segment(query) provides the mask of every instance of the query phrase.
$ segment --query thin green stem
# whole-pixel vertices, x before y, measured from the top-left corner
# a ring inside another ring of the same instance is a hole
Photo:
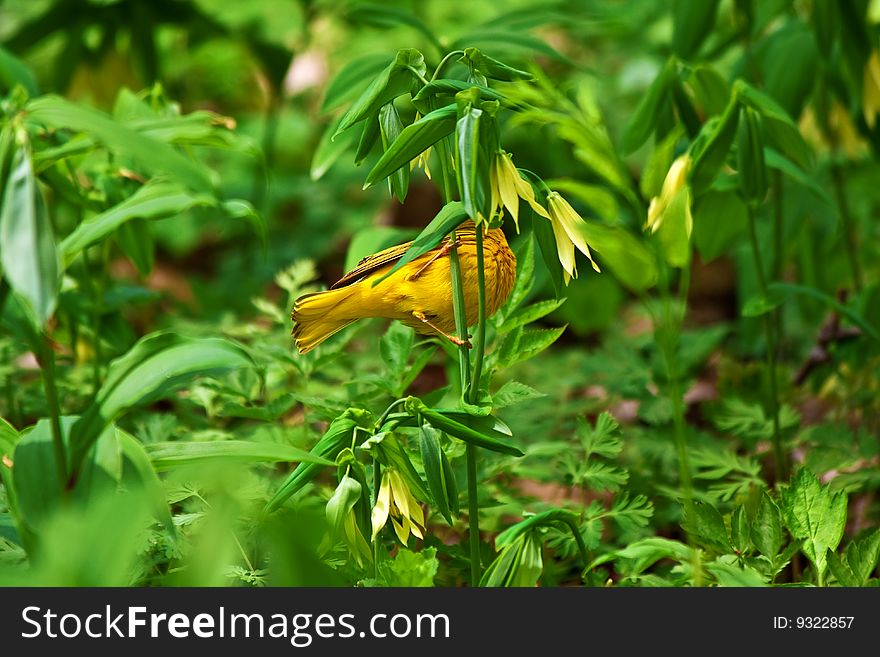
[[[381,465],[378,461],[373,459],[373,506],[375,507],[378,501],[379,492],[381,485]],[[373,554],[374,576],[375,580],[379,578],[379,537],[377,534],[372,541]]]
[[[48,337],[44,337],[40,358],[41,373],[49,411],[54,455],[56,466],[56,472],[62,491],[67,487],[67,460],[60,422],[60,409],[56,384],[55,358],[54,351],[49,343]]]
[[[438,65],[433,75],[432,76],[431,81],[435,80],[440,76],[442,72],[445,67],[454,56],[464,55],[464,51],[460,50],[455,50],[446,54]]]
[[[469,529],[469,543],[471,586],[475,587],[479,585],[481,574],[480,545],[479,510],[477,483],[476,456],[476,447],[469,442],[466,447],[466,456],[468,499]]]
[[[854,289],[858,292],[862,291],[863,283],[862,272],[858,257],[856,229],[846,196],[845,184],[842,170],[837,163],[831,165],[831,174],[839,213],[844,234],[844,238],[847,255],[852,273]]]
[[[776,480],[782,482],[787,475],[788,466],[782,446],[779,417],[779,402],[776,375],[776,342],[774,322],[771,314],[764,314],[764,327],[767,345],[767,358],[768,380],[770,392],[770,409],[773,428],[772,440],[774,455],[774,469]],[[767,280],[758,242],[754,210],[749,204],[748,209],[748,220],[750,241],[761,295],[767,297]]]
[[[479,225],[476,229],[476,245],[478,296],[478,322],[475,335],[473,376],[469,393],[469,400],[471,404],[478,404],[485,347],[486,304],[483,238],[483,230]]]

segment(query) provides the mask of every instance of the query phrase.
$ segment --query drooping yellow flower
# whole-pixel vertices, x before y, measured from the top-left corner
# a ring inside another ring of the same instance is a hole
[[[876,122],[876,117],[880,110],[880,52],[874,50],[871,54],[865,66],[863,82],[862,99],[862,106],[864,117],[869,128],[873,129]]]
[[[563,268],[565,283],[568,284],[571,278],[577,278],[575,255],[575,247],[589,259],[594,270],[600,273],[600,268],[594,260],[581,230],[580,226],[585,225],[585,221],[558,192],[551,191],[547,197],[549,216],[553,229],[559,260]]]
[[[664,180],[661,191],[660,196],[653,198],[650,203],[645,228],[650,228],[653,234],[660,228],[665,212],[672,204],[675,198],[685,187],[687,174],[691,164],[691,159],[689,155],[685,154],[676,159],[672,164]],[[690,235],[690,227],[687,234]]]
[[[493,215],[503,207],[507,209],[514,221],[519,233],[518,217],[519,199],[525,200],[537,214],[549,219],[550,217],[546,209],[537,202],[531,184],[522,178],[513,162],[510,154],[502,151],[492,160],[490,167],[491,201]]]
[[[406,544],[410,533],[419,538],[424,538],[424,527],[425,523],[423,511],[405,481],[395,469],[389,468],[384,471],[380,488],[371,518],[372,524],[372,539],[374,539],[390,518],[396,534],[401,543]]]

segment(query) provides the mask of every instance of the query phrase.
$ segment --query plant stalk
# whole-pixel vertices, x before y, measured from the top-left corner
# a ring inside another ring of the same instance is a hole
[[[56,472],[61,489],[65,490],[68,482],[66,450],[64,445],[60,421],[60,409],[56,384],[55,357],[54,352],[49,342],[48,337],[44,337],[40,358],[41,373],[49,411],[54,455],[56,466]]]
[[[858,251],[855,225],[846,196],[845,184],[840,166],[832,163],[831,173],[838,209],[844,234],[844,238],[847,255],[852,273],[854,290],[860,292],[863,286],[862,273],[858,258]]]
[[[779,402],[776,375],[776,340],[773,316],[769,313],[764,315],[764,328],[767,345],[767,357],[768,379],[770,394],[770,408],[773,427],[772,441],[774,454],[774,467],[775,477],[778,482],[784,481],[787,475],[788,467],[782,446],[779,417]],[[757,235],[754,209],[749,204],[748,211],[749,235],[760,291],[763,297],[767,299],[767,281],[761,256]]]

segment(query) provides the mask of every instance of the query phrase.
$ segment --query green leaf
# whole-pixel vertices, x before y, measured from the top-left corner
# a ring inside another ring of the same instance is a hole
[[[766,492],[762,492],[761,499],[756,515],[751,527],[751,540],[760,553],[774,562],[784,542],[781,514],[776,504]]]
[[[863,316],[826,293],[812,287],[794,284],[774,282],[768,285],[768,294],[774,295],[778,294],[783,295],[786,299],[792,296],[806,296],[822,302],[863,330],[865,334],[876,340],[880,341],[880,331],[866,320]]]
[[[380,354],[391,376],[395,379],[401,378],[405,372],[408,360],[414,343],[415,333],[413,329],[396,322],[392,322],[387,330],[380,340]]]
[[[553,312],[563,305],[566,299],[554,299],[541,301],[519,309],[510,314],[498,328],[499,333],[506,333],[516,328],[533,322]]]
[[[750,523],[748,515],[744,504],[736,507],[731,515],[731,519],[730,523],[731,529],[731,545],[737,555],[743,555],[751,548]]]
[[[356,428],[365,429],[372,426],[372,414],[365,410],[349,408],[331,422],[326,431],[310,451],[311,455],[330,460],[334,460],[343,448],[351,447],[353,435]],[[320,470],[322,466],[317,463],[311,463],[301,462],[278,488],[266,506],[266,511],[270,512],[278,508],[284,501],[304,487]]]
[[[3,183],[5,189],[0,208],[0,263],[4,277],[11,289],[25,301],[38,327],[44,327],[55,310],[61,283],[59,259],[51,223],[44,198],[34,175],[30,154],[26,144],[20,144],[14,153],[8,177]]]
[[[135,218],[120,225],[117,230],[116,237],[120,247],[142,275],[146,276],[152,271],[154,260],[154,244],[149,225],[144,218]]]
[[[880,530],[876,530],[857,541],[853,540],[849,543],[843,557],[838,556],[833,550],[829,549],[827,556],[829,568],[840,585],[852,587],[864,587],[868,584],[880,558]]]
[[[514,330],[506,335],[499,349],[498,363],[500,367],[505,368],[518,362],[526,360],[535,356],[551,346],[562,334],[566,326],[548,329]]]
[[[457,501],[458,495],[456,482],[447,458],[439,443],[439,432],[428,424],[422,424],[419,429],[419,446],[429,490],[438,510],[450,526],[453,524],[452,516],[453,506],[457,514]]]
[[[495,408],[499,409],[546,396],[546,394],[542,393],[527,385],[517,381],[513,380],[506,382],[492,397],[493,404]]]
[[[84,249],[114,232],[127,222],[136,219],[156,220],[178,215],[193,207],[215,205],[216,201],[211,195],[193,194],[177,184],[168,180],[159,179],[150,181],[121,203],[80,223],[74,231],[63,240],[59,248],[66,267]]]
[[[132,466],[139,481],[150,501],[155,517],[162,522],[172,536],[176,531],[166,499],[164,488],[143,445],[135,437],[123,430],[116,427],[116,437],[123,457]],[[123,470],[127,469],[124,463]]]
[[[333,494],[326,504],[325,511],[328,523],[339,537],[344,533],[344,526],[346,518],[361,498],[362,490],[361,484],[352,477],[345,475],[340,481]]]
[[[11,424],[0,416],[0,458],[5,455],[12,455],[14,449],[20,438],[19,434]]]
[[[534,280],[535,259],[534,254],[534,240],[532,235],[526,235],[516,251],[516,277],[513,289],[503,309],[503,316],[507,315],[512,310],[517,308],[527,297],[531,291]]]
[[[386,152],[392,144],[398,139],[403,129],[403,125],[393,102],[381,107],[379,113],[379,124],[383,148]],[[392,195],[396,197],[400,203],[404,202],[408,190],[410,178],[410,168],[406,166],[401,166],[390,175],[389,185]]]
[[[811,168],[813,157],[812,151],[803,138],[797,126],[785,110],[771,98],[740,79],[734,85],[734,96],[739,98],[745,104],[761,114],[764,131],[767,145],[783,153],[802,168],[807,169]]]
[[[764,587],[768,586],[767,578],[750,566],[744,564],[730,563],[717,560],[706,565],[706,569],[714,575],[719,585],[723,587]]]
[[[152,463],[157,471],[169,470],[175,467],[195,465],[206,462],[223,461],[246,464],[258,462],[294,462],[309,463],[325,466],[333,466],[333,461],[292,446],[279,443],[232,440],[212,441],[166,442],[147,444],[146,449]]]
[[[776,31],[768,41],[763,53],[763,87],[766,93],[777,101],[787,114],[794,117],[800,116],[805,103],[816,84],[816,71],[820,65],[818,53],[813,36],[802,21],[789,21],[780,30]]]
[[[321,112],[324,113],[334,109],[355,96],[368,80],[388,66],[391,56],[385,53],[372,53],[351,60],[344,65],[328,84],[321,107]]]
[[[479,446],[489,450],[517,456],[524,456],[523,452],[518,448],[497,437],[500,435],[506,437],[502,432],[485,430],[486,419],[492,422],[493,418],[471,416],[461,413],[457,417],[450,413],[443,413],[429,408],[417,398],[409,397],[406,403],[406,408],[409,413],[415,416],[420,416],[433,427],[465,442]]]
[[[579,522],[578,514],[566,509],[551,509],[527,517],[498,534],[495,540],[496,547],[501,548],[512,543],[523,534],[539,526],[551,526],[561,523],[568,527],[575,525]]]
[[[417,121],[403,129],[393,143],[388,147],[365,179],[364,188],[369,187],[376,182],[385,178],[401,167],[409,166],[410,162],[432,145],[449,135],[455,130],[456,122],[456,105],[448,105],[431,112]]]
[[[455,133],[455,161],[462,201],[466,213],[475,220],[481,217],[488,220],[490,211],[488,207],[489,197],[489,191],[486,186],[482,184],[481,168],[480,145],[480,127],[483,114],[482,110],[472,107],[467,107],[462,115],[457,121]]]
[[[737,147],[738,175],[740,183],[740,188],[745,199],[755,207],[762,203],[768,191],[768,182],[764,157],[763,132],[760,115],[754,110],[750,108],[743,108],[739,129]]]
[[[141,134],[115,121],[105,114],[54,95],[46,95],[29,102],[26,109],[29,120],[57,129],[85,133],[114,152],[129,157],[142,166],[151,174],[167,174],[177,182],[199,192],[212,192],[213,186],[209,170],[186,157],[169,145]]]
[[[349,150],[358,138],[357,130],[351,129],[345,131],[334,140],[332,136],[336,134],[339,121],[337,120],[328,125],[321,137],[313,155],[310,168],[310,178],[314,181],[320,180],[344,153]]]
[[[642,172],[639,185],[640,190],[643,196],[648,199],[660,196],[666,176],[675,158],[676,146],[684,131],[678,127],[673,129],[661,140],[656,142],[653,150]],[[609,221],[616,220],[616,216]]]
[[[641,292],[655,285],[658,279],[658,268],[655,256],[644,242],[622,227],[606,225],[589,221],[579,225],[579,229],[590,247],[600,256],[599,261],[608,266],[614,276],[628,289],[636,293]]]
[[[784,295],[775,290],[772,292],[768,289],[767,295],[758,295],[747,300],[742,309],[741,313],[743,317],[755,317],[763,315],[773,311],[783,303],[785,299]]]
[[[461,80],[451,79],[439,79],[431,81],[420,89],[412,99],[413,105],[421,112],[425,114],[429,113],[433,104],[439,104],[438,99],[444,96],[449,96],[453,97],[460,92],[470,89],[477,89],[479,100],[495,100],[502,103],[506,101],[505,96],[498,92],[488,87]]]
[[[20,60],[2,47],[0,47],[0,88],[5,94],[13,89],[16,84],[21,85],[27,92],[29,97],[33,97],[38,96],[39,92],[36,80],[33,74],[27,66]]]
[[[479,49],[472,47],[464,48],[464,55],[459,61],[467,64],[476,70],[487,78],[504,81],[527,80],[534,79],[531,73],[511,67],[483,53]]]
[[[424,228],[401,258],[385,275],[374,282],[374,286],[410,262],[434,248],[453,230],[468,218],[463,206],[459,201],[453,201],[446,204],[429,224]]]
[[[158,332],[147,336],[134,345],[125,355],[111,362],[105,380],[94,401],[71,430],[71,472],[75,473],[83,457],[106,425],[133,406],[154,401],[170,394],[197,377],[227,371],[231,369],[252,364],[252,360],[242,348],[226,340],[215,338],[187,338],[171,332]]]
[[[394,60],[376,77],[345,114],[340,121],[334,138],[355,124],[369,117],[378,115],[379,109],[399,96],[409,92],[415,79],[415,74],[424,75],[426,69],[423,55],[415,49],[403,49],[398,51]]]
[[[698,540],[707,546],[722,553],[726,553],[732,550],[727,530],[722,516],[715,507],[707,503],[695,502],[693,506],[693,517],[688,519],[688,530],[695,535]]]
[[[804,540],[801,549],[816,568],[818,583],[822,584],[827,566],[827,551],[836,549],[842,537],[846,523],[847,509],[847,495],[844,491],[833,492],[829,486],[822,486],[814,474],[805,468],[801,468],[793,478],[790,485],[781,490],[782,510],[787,527],[794,538]]]
[[[859,582],[855,575],[849,567],[847,563],[833,551],[829,549],[827,553],[827,562],[830,570],[840,586],[847,587],[856,587],[860,586]]]
[[[700,194],[709,188],[727,158],[736,136],[740,112],[740,106],[732,97],[721,117],[712,119],[706,123],[691,148],[693,161],[689,173],[689,180],[696,196]]]
[[[661,107],[669,97],[675,76],[675,62],[670,59],[665,64],[637,106],[624,132],[622,140],[622,149],[624,153],[630,153],[634,151],[645,142],[655,129],[659,119]]]
[[[444,51],[443,46],[428,25],[410,11],[385,4],[369,3],[359,3],[350,9],[347,14],[348,20],[379,27],[391,27],[402,25],[412,27],[426,37],[440,52]]]
[[[748,210],[740,195],[734,191],[719,191],[709,190],[698,198],[693,213],[694,223],[693,236],[695,246],[704,262],[711,262],[726,252],[747,229]]]
[[[549,220],[534,213],[531,208],[527,208],[525,213],[532,217],[533,232],[539,247],[543,261],[547,271],[557,299],[562,298],[566,290],[563,271],[558,255],[553,227]]]
[[[769,148],[765,148],[764,153],[766,165],[783,173],[796,183],[808,189],[813,193],[821,200],[830,206],[834,207],[834,202],[823,187],[812,177],[803,171],[799,166],[777,151]]]
[[[436,556],[437,548],[428,546],[417,553],[406,549],[399,549],[393,560],[387,560],[379,563],[379,569],[382,583],[386,586],[393,587],[429,587],[434,586],[434,579],[439,569],[439,561]]]
[[[701,45],[712,32],[719,4],[719,0],[673,0],[673,52],[684,59],[689,59],[696,55]]]
[[[692,67],[688,81],[698,103],[708,115],[717,115],[722,113],[730,100],[730,86],[723,76],[710,66],[703,64]]]
[[[493,44],[496,49],[515,50],[523,50],[540,54],[560,62],[569,62],[569,59],[544,41],[523,32],[491,28],[483,30],[476,30],[458,37],[447,49],[460,49],[477,44]]]

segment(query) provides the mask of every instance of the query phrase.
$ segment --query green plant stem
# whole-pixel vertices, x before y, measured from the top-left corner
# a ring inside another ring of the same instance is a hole
[[[777,281],[782,280],[784,252],[784,218],[783,195],[783,177],[781,171],[776,169],[774,179],[775,196],[774,202],[773,246],[774,254],[773,280]],[[781,308],[772,310],[772,318],[776,337],[781,341],[783,335],[782,314]]]
[[[584,542],[578,526],[573,520],[566,520],[565,523],[569,528],[576,542],[583,564],[583,573],[585,573],[591,562],[591,558]]]
[[[831,165],[831,175],[843,231],[847,255],[852,273],[854,289],[858,292],[862,291],[863,284],[862,273],[858,258],[857,240],[854,223],[846,196],[845,185],[842,169],[837,163]]]
[[[381,485],[381,465],[375,458],[373,461],[373,506],[377,505],[379,492]],[[379,576],[379,537],[378,535],[372,539],[374,574],[374,578],[378,580]]]
[[[49,411],[54,454],[56,465],[56,472],[61,488],[65,490],[68,482],[66,450],[64,445],[60,421],[60,409],[56,384],[55,357],[54,352],[49,342],[48,337],[44,337],[40,358],[41,373]]]
[[[768,378],[770,393],[770,409],[773,428],[772,440],[774,455],[774,467],[775,477],[778,482],[784,481],[787,475],[788,467],[782,446],[779,417],[779,402],[776,375],[776,341],[773,318],[771,314],[765,314],[763,319],[767,348],[767,358]],[[748,220],[750,241],[761,295],[767,298],[767,281],[761,256],[757,235],[754,209],[748,204]]]
[[[435,70],[434,74],[432,76],[431,81],[433,81],[440,77],[445,67],[450,61],[454,56],[464,55],[464,51],[460,50],[455,50],[446,54],[440,62]]]
[[[483,232],[482,227],[478,226],[475,231],[476,245],[478,296],[478,322],[475,335],[473,375],[469,392],[469,400],[471,404],[478,404],[485,347],[486,304],[483,238]]]

